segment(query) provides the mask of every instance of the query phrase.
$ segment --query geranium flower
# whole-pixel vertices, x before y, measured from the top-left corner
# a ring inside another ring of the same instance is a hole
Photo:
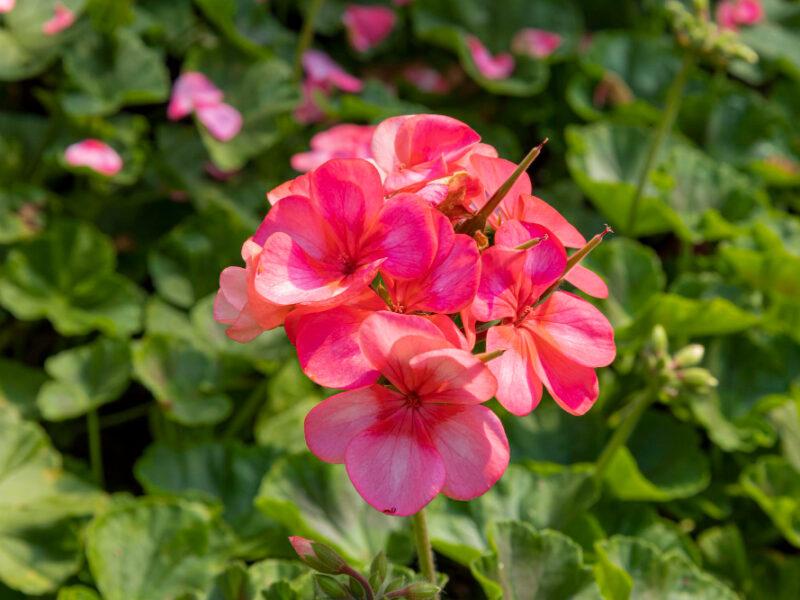
[[[474,63],[483,77],[493,80],[500,80],[508,78],[511,74],[514,68],[515,62],[513,57],[507,53],[500,53],[494,56],[488,50],[477,37],[471,35],[466,37],[466,42]]]
[[[541,296],[562,274],[566,264],[566,252],[552,231],[537,225],[513,221],[503,225],[497,234],[524,240],[543,238],[540,243],[526,250],[516,250],[498,245],[490,248],[482,254],[482,272],[480,285],[471,311],[476,319],[487,322],[502,319],[501,323],[489,329],[486,338],[486,351],[505,350],[503,354],[488,364],[498,381],[497,399],[508,411],[520,416],[530,413],[540,402],[543,384],[562,409],[579,416],[591,408],[598,395],[598,383],[594,368],[609,365],[615,357],[613,329],[605,317],[588,302],[573,294],[557,291],[540,303]]]
[[[75,21],[75,16],[73,12],[65,6],[59,2],[54,5],[53,9],[54,13],[53,17],[44,23],[41,30],[47,35],[54,35],[70,27]]]
[[[754,25],[760,22],[764,19],[764,9],[760,0],[723,0],[716,5],[715,15],[717,23],[724,29],[734,30],[738,30],[739,26],[749,26]]]
[[[214,300],[213,312],[215,320],[230,327],[225,332],[229,338],[242,343],[250,341],[265,331],[280,326],[293,307],[273,304],[260,295],[255,288],[255,279],[263,252],[261,246],[251,240],[247,240],[242,247],[241,254],[247,268],[231,266],[224,269],[220,275],[220,288]]]
[[[295,118],[302,123],[309,123],[317,121],[324,117],[324,113],[319,108],[315,95],[320,94],[327,97],[334,87],[346,92],[357,93],[363,89],[363,84],[359,79],[347,73],[324,52],[314,49],[310,49],[305,51],[302,57],[302,64],[306,74],[306,78],[301,88],[302,96],[302,102],[295,110]]]
[[[178,120],[194,112],[199,120],[215,138],[221,141],[228,141],[236,136],[240,132],[242,125],[242,115],[237,109],[223,102],[224,94],[207,76],[198,72],[184,72],[175,81],[167,111],[168,118],[172,120]]]
[[[0,13],[6,13],[10,12],[14,8],[16,4],[16,0],[0,0]]]
[[[387,193],[392,193],[402,190],[412,191],[421,187],[427,182],[448,175],[450,165],[468,153],[480,140],[480,136],[466,124],[447,116],[422,114],[418,115],[393,117],[382,121],[375,130],[372,142],[372,153],[378,166],[386,173],[384,184]]]
[[[537,59],[542,59],[546,58],[559,48],[562,42],[561,36],[555,33],[535,28],[527,28],[520,31],[514,36],[511,46],[513,51],[521,54],[525,54]]]
[[[356,296],[368,286],[379,270],[391,277],[414,278],[425,272],[432,262],[437,247],[431,210],[421,199],[409,194],[399,195],[385,202],[380,176],[375,167],[364,159],[333,159],[307,175],[308,196],[285,196],[273,206],[254,237],[254,241],[264,246],[264,257],[260,262],[255,285],[265,298],[277,304],[316,303],[336,305]]]
[[[296,347],[301,366],[308,377],[322,386],[339,389],[350,389],[374,383],[380,375],[361,351],[358,341],[358,331],[362,323],[374,312],[390,310],[396,313],[438,313],[426,316],[455,347],[469,349],[467,341],[450,318],[444,315],[456,313],[468,306],[474,297],[479,283],[479,254],[475,241],[468,236],[455,234],[447,218],[433,210],[432,215],[437,233],[437,250],[430,268],[419,277],[411,279],[399,279],[383,274],[391,308],[371,290],[367,290],[354,300],[330,310],[298,309],[287,318],[286,329],[290,339]]]
[[[123,163],[121,158],[117,152],[107,144],[97,139],[87,139],[71,145],[65,150],[64,159],[69,165],[76,167],[87,167],[98,173],[109,177],[114,175],[122,169]]]
[[[217,103],[219,104],[197,107],[196,112],[198,119],[216,139],[225,142],[234,138],[240,131],[242,127],[243,121],[241,113],[233,107],[223,102]]]
[[[326,462],[345,464],[350,478],[359,494],[373,507],[387,514],[408,515],[418,512],[440,492],[454,499],[468,500],[484,493],[498,480],[507,467],[509,456],[508,443],[500,421],[492,411],[481,404],[493,396],[497,385],[494,377],[478,358],[451,345],[433,324],[421,317],[379,312],[366,319],[360,330],[358,343],[376,370],[388,379],[395,389],[375,385],[334,395],[312,409],[305,420],[306,439],[311,452]]]
[[[342,16],[342,21],[347,30],[348,38],[353,48],[359,52],[365,52],[380,43],[391,33],[396,21],[395,13],[389,7],[379,6],[348,5]]]
[[[370,125],[341,124],[313,136],[310,141],[311,151],[296,154],[291,157],[291,164],[294,169],[301,172],[309,171],[321,165],[328,160],[335,158],[361,158],[372,159],[371,142],[375,127]]]
[[[431,67],[422,65],[410,65],[403,69],[403,77],[421,91],[428,93],[439,94],[443,94],[449,91],[451,87],[450,83],[435,69]]]

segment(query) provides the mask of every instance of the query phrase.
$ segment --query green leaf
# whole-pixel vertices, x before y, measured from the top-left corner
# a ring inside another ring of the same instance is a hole
[[[779,434],[782,453],[783,457],[800,473],[800,398],[782,397],[777,400],[777,405],[768,412],[768,419],[770,423]]]
[[[692,426],[677,421],[669,415],[651,410],[644,415],[631,436],[626,447],[620,447],[611,462],[604,479],[611,494],[619,499],[632,500],[665,501],[677,498],[689,497],[704,489],[710,482],[710,471],[708,458],[700,448],[700,438]]]
[[[387,516],[370,507],[358,494],[353,487],[343,466],[323,463],[308,453],[279,458],[264,478],[255,505],[268,516],[284,526],[295,535],[299,535],[330,545],[348,559],[367,565],[378,551],[386,550],[393,533],[405,530],[405,520]]]
[[[763,456],[754,463],[746,467],[740,478],[740,483],[746,494],[756,501],[763,511],[767,514],[786,540],[796,547],[800,547],[800,474],[784,458],[777,456]]]
[[[18,362],[0,358],[0,410],[13,410],[21,417],[25,419],[36,419],[39,415],[39,410],[36,404],[36,398],[42,385],[46,381],[47,377],[42,371]]]
[[[640,600],[655,598],[701,598],[709,600],[737,600],[738,595],[708,574],[703,572],[681,555],[674,553],[661,553],[654,545],[639,539],[620,536],[615,536],[607,540],[598,542],[596,546],[600,559],[595,565],[597,579],[605,598],[613,600],[621,599]]]
[[[280,59],[274,58],[252,62],[226,47],[197,51],[188,56],[184,65],[185,70],[197,70],[207,75],[225,94],[225,101],[241,113],[243,121],[241,132],[226,143],[215,139],[204,127],[200,125],[201,136],[214,164],[224,171],[240,170],[249,160],[271,147],[297,126],[290,113],[299,100],[298,88],[292,82],[292,72],[290,67]]]
[[[562,534],[547,530],[539,532],[530,525],[517,521],[499,521],[489,527],[489,537],[492,553],[473,562],[471,568],[489,600],[554,600],[566,598],[600,598],[591,569],[583,564],[582,552],[579,546]]]
[[[134,374],[152,393],[168,417],[184,425],[191,426],[207,425],[222,422],[230,413],[232,406],[230,398],[219,390],[219,366],[215,359],[196,349],[188,341],[164,336],[149,336],[134,344],[133,355]]]
[[[216,587],[208,600],[260,600],[265,592],[272,586],[280,582],[286,583],[292,592],[298,593],[300,598],[309,599],[314,598],[313,582],[307,567],[298,561],[267,559],[253,564],[246,568],[242,564],[236,563],[231,564],[218,578]]]
[[[50,319],[57,331],[64,335],[82,335],[96,329],[109,335],[123,337],[140,329],[143,294],[133,282],[114,272],[115,262],[114,252],[110,240],[87,223],[61,221],[29,242],[19,245],[9,252],[0,279],[0,302],[20,320],[32,320],[44,317]]]
[[[733,522],[728,524],[707,529],[698,538],[698,544],[703,555],[703,563],[706,569],[728,582],[738,589],[745,589],[749,587],[750,571],[750,562],[748,558],[745,543],[737,526]]]
[[[85,586],[79,585],[64,587],[59,590],[56,600],[101,600],[96,591]]]
[[[147,494],[160,495],[175,495],[196,493],[213,502],[220,502],[224,508],[223,516],[239,537],[234,553],[249,559],[266,556],[276,556],[286,549],[286,539],[289,534],[255,508],[253,504],[263,476],[269,469],[275,458],[275,452],[266,448],[245,446],[237,442],[213,442],[176,450],[160,444],[151,445],[135,465],[134,473]]]
[[[800,597],[800,580],[797,575],[800,564],[800,557],[783,555],[773,551],[763,553],[754,560],[753,570],[755,575],[755,580],[751,588],[749,598],[756,600],[793,600]]]
[[[214,576],[224,568],[232,538],[217,516],[201,505],[178,500],[165,500],[145,498],[112,507],[92,522],[87,531],[87,555],[89,566],[104,600],[171,600],[187,594],[206,594],[211,586]]]
[[[114,113],[124,106],[158,103],[167,99],[169,92],[169,77],[162,57],[159,52],[147,46],[131,31],[120,28],[113,37],[107,38],[97,35],[87,35],[70,48],[64,58],[64,68],[75,88],[69,88],[62,92],[62,103],[65,111],[74,115],[106,115]]]
[[[432,544],[437,551],[467,566],[489,548],[486,536],[487,526],[499,517],[516,519],[530,524],[539,529],[548,528],[563,530],[597,500],[598,492],[590,466],[565,467],[548,463],[532,463],[529,468],[512,464],[498,482],[486,493],[466,503],[454,501],[440,497],[431,504],[428,513]]]
[[[92,513],[103,498],[93,487],[62,469],[60,455],[53,449],[41,428],[32,423],[20,420],[12,413],[0,410],[0,581],[15,589],[34,595],[55,591],[61,583],[78,570],[81,564],[80,527],[84,517]]]
[[[44,417],[49,420],[57,421],[80,416],[118,398],[126,389],[130,380],[131,370],[129,348],[126,342],[105,338],[101,338],[91,344],[65,351],[49,357],[45,363],[45,370],[54,379],[44,384],[38,394],[37,403]]]

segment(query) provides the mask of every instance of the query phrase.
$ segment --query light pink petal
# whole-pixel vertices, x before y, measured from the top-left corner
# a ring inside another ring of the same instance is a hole
[[[395,24],[396,18],[394,13],[390,8],[382,6],[370,6],[348,5],[342,16],[342,21],[347,30],[349,40],[354,49],[360,52],[364,52],[377,45],[389,35]]]
[[[490,361],[488,365],[498,382],[497,399],[504,408],[516,416],[526,416],[538,405],[542,395],[542,381],[534,370],[531,361],[531,354],[534,353],[531,336],[523,329],[510,325],[498,325],[488,330],[486,341],[486,351],[505,350],[504,354]]]
[[[487,406],[473,406],[437,405],[427,406],[420,414],[426,422],[432,440],[443,461],[446,472],[446,479],[441,492],[456,500],[468,500],[483,494],[497,482],[507,468],[510,454],[507,438],[499,418]]]
[[[283,198],[289,196],[300,196],[308,198],[310,197],[309,179],[308,175],[301,175],[293,179],[283,183],[267,193],[267,199],[273,205]]]
[[[351,389],[370,385],[378,380],[379,374],[364,356],[358,343],[358,329],[372,311],[344,306],[340,306],[332,309],[303,316],[298,321],[295,342],[299,359],[304,372],[312,381],[324,387],[339,389]],[[377,311],[385,307],[377,297]]]
[[[544,201],[529,194],[518,197],[518,209],[514,211],[514,215],[508,217],[540,225],[552,231],[564,246],[570,248],[582,248],[586,243],[585,237],[556,210]]]
[[[573,267],[565,276],[566,280],[580,290],[591,296],[599,298],[607,298],[609,294],[608,286],[601,277],[589,269],[579,264]]]
[[[122,160],[118,153],[107,144],[99,140],[93,139],[87,139],[71,145],[66,150],[64,156],[65,161],[72,166],[81,167],[87,167],[105,176],[113,176],[121,170],[123,165]]]
[[[170,100],[167,111],[168,119],[175,120],[188,116],[196,107],[214,105],[222,102],[224,94],[212,81],[202,73],[189,71],[182,74],[177,78],[173,86]]]
[[[413,115],[402,123],[393,142],[398,160],[407,166],[423,164],[442,157],[448,163],[456,161],[473,148],[480,140],[480,135],[466,124],[456,119],[442,115],[431,114]]]
[[[462,332],[455,323],[449,316],[441,314],[423,315],[436,326],[437,326],[451,345],[462,350],[470,351],[474,345],[474,341],[470,343]]]
[[[16,4],[16,0],[0,0],[0,13],[6,13],[10,12],[14,8]]]
[[[196,111],[197,117],[215,138],[221,141],[228,141],[234,138],[240,131],[242,127],[242,117],[240,112],[230,105],[223,103],[207,105],[198,107]]]
[[[314,49],[310,49],[305,51],[302,57],[302,64],[310,80],[320,83],[328,83],[334,85],[343,91],[357,93],[361,91],[363,85],[359,79],[352,76],[347,73],[325,53]]]
[[[396,154],[395,141],[399,129],[405,121],[412,117],[409,116],[399,116],[386,119],[376,126],[371,145],[371,152],[379,167],[385,171],[390,172],[397,170],[399,166],[399,161]]]
[[[497,80],[505,79],[509,77],[513,71],[515,62],[512,56],[506,53],[500,53],[493,56],[477,37],[473,36],[467,36],[466,42],[474,63],[482,76],[488,79]]]
[[[419,353],[410,359],[409,365],[414,372],[415,377],[421,384],[415,391],[423,403],[479,404],[488,400],[496,393],[497,385],[495,378],[484,363],[478,358],[466,351],[454,348],[445,348]]]
[[[571,414],[582,415],[590,409],[598,397],[599,389],[596,374],[592,368],[584,366],[567,357],[560,349],[552,346],[537,335],[535,342],[536,351],[531,358],[534,370],[559,406]]]
[[[539,29],[531,28],[527,28],[520,31],[514,36],[511,46],[514,52],[521,54],[526,54],[537,59],[542,59],[547,57],[560,47],[562,40],[561,36],[555,33]]]
[[[361,432],[385,419],[404,405],[404,399],[398,394],[382,386],[373,385],[365,388],[348,391],[334,395],[312,408],[306,417],[304,427],[307,444],[312,453],[322,460],[331,463],[345,463],[345,450],[352,439]]]
[[[213,315],[215,320],[219,323],[229,325],[233,324],[240,314],[243,307],[237,307],[231,304],[220,289],[216,294],[213,306]]]
[[[409,279],[423,275],[429,268],[436,252],[437,240],[433,219],[433,211],[424,201],[413,195],[401,194],[390,199],[382,207],[375,225],[363,242],[362,253],[363,260],[374,260],[385,258],[380,270],[391,277]]]
[[[224,269],[220,275],[220,290],[224,295],[228,302],[239,311],[243,310],[244,306],[248,303],[248,290],[247,273],[245,269],[240,267],[231,266]]]
[[[74,23],[76,18],[73,12],[59,2],[55,4],[53,8],[54,12],[54,16],[43,24],[42,31],[47,35],[55,35],[60,32],[69,27]]]
[[[421,422],[413,410],[407,409],[397,411],[391,416],[354,437],[347,447],[345,454],[345,462],[349,476],[359,494],[373,507],[384,513],[401,516],[414,514],[423,508],[438,494],[446,479],[444,463]]]
[[[361,158],[368,159],[372,158],[370,146],[375,127],[349,124],[341,124],[313,136],[310,142],[311,151],[292,155],[291,164],[294,169],[302,172],[309,171],[321,165],[328,160],[335,158]]]
[[[610,364],[614,359],[616,353],[613,328],[604,315],[595,307],[587,301],[573,294],[559,291],[550,296],[547,300],[533,310],[524,324],[536,333],[537,338],[546,340],[550,345],[569,357],[572,362],[589,367],[601,367]]]
[[[249,305],[246,305],[244,310],[240,313],[238,317],[225,332],[228,337],[233,340],[240,343],[246,343],[258,337],[265,329],[260,325],[251,311]]]
[[[448,173],[447,165],[442,154],[436,158],[430,161],[407,167],[403,167],[398,170],[388,173],[384,181],[384,186],[387,193],[395,193],[399,191],[414,191],[422,186],[427,182],[444,176]]]

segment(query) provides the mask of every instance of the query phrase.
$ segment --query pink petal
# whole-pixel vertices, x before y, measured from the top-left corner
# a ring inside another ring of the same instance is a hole
[[[438,494],[446,479],[446,473],[443,461],[420,420],[411,409],[397,411],[391,416],[354,437],[346,449],[345,462],[349,476],[359,494],[373,507],[384,513],[401,516],[414,514],[423,508]]]
[[[420,65],[411,65],[403,69],[403,77],[421,91],[428,93],[439,94],[443,94],[447,92],[451,89],[451,84],[436,70],[431,67]]]
[[[395,24],[395,14],[390,8],[381,6],[370,6],[348,5],[342,16],[342,21],[347,30],[349,40],[354,49],[360,52],[364,52],[377,45],[389,35]]]
[[[582,248],[586,243],[585,237],[556,210],[544,201],[534,196],[527,194],[519,197],[517,203],[518,208],[513,211],[513,216],[509,215],[510,218],[537,224],[542,226],[552,231],[564,246],[570,248]]]
[[[433,222],[433,210],[422,200],[410,194],[402,194],[389,199],[382,207],[375,225],[363,242],[362,251],[364,260],[376,260],[380,257],[386,259],[381,266],[381,271],[391,277],[407,279],[423,275],[429,268],[436,252],[436,233]]]
[[[325,53],[319,50],[309,49],[304,52],[302,59],[302,64],[309,78],[313,81],[323,83],[329,83],[334,85],[343,91],[357,93],[361,91],[363,85],[359,79],[352,76],[347,73]]]
[[[496,397],[502,406],[516,416],[526,416],[538,405],[542,395],[542,382],[534,370],[531,361],[533,351],[531,336],[524,329],[511,325],[498,325],[488,330],[486,341],[486,348],[488,352],[502,349],[506,350],[503,355],[490,361],[488,365],[498,382]]]
[[[739,0],[736,6],[736,19],[739,24],[744,25],[753,25],[761,22],[764,18],[764,9],[761,0]]]
[[[54,12],[54,16],[43,24],[42,31],[47,35],[54,35],[69,27],[74,23],[76,18],[73,12],[59,2],[55,4],[53,8]]]
[[[402,191],[415,191],[427,182],[447,175],[447,164],[442,155],[433,160],[408,167],[387,174],[384,180],[384,184],[387,194]]]
[[[555,33],[539,29],[531,28],[527,28],[520,31],[514,36],[511,46],[514,51],[520,54],[526,54],[537,59],[542,59],[547,57],[560,47],[562,40],[561,36]]]
[[[306,252],[317,260],[323,260],[329,253],[337,251],[330,247],[335,244],[330,239],[332,235],[323,220],[319,218],[318,210],[309,198],[298,196],[289,196],[281,199],[267,214],[253,238],[254,243],[263,245],[270,236],[278,232],[287,234]]]
[[[308,175],[301,175],[293,179],[283,183],[267,193],[267,198],[270,203],[274,205],[280,200],[285,197],[294,195],[309,198],[310,196],[309,179]]]
[[[401,408],[405,402],[401,396],[383,386],[372,385],[368,387],[344,392],[334,395],[312,408],[306,417],[304,427],[307,444],[312,453],[322,460],[331,463],[345,463],[345,451],[352,439],[366,429],[385,419]]]
[[[0,0],[0,13],[7,13],[11,11],[15,6],[17,0]]]
[[[721,28],[731,30],[738,30],[738,13],[735,1],[723,0],[716,4],[715,15],[717,22]]]
[[[472,313],[478,320],[486,322],[497,319],[515,317],[518,311],[523,308],[520,304],[517,292],[525,259],[524,253],[498,246],[493,246],[483,252],[481,259],[481,277],[479,285],[472,307]]]
[[[515,61],[511,55],[506,53],[499,53],[493,57],[486,47],[482,44],[478,38],[474,36],[466,36],[466,42],[474,63],[483,77],[494,80],[506,79],[510,76],[514,68]]]
[[[370,146],[375,127],[349,124],[342,124],[314,135],[310,140],[311,151],[303,153],[296,154],[291,157],[291,164],[294,169],[303,172],[311,170],[334,158],[361,158],[368,159],[372,158]]]
[[[604,315],[595,307],[587,301],[570,293],[560,291],[555,293],[533,311],[525,322],[526,326],[536,333],[537,338],[546,340],[548,344],[570,358],[572,362],[589,367],[603,367],[613,362],[616,353],[613,328]]]
[[[299,359],[304,372],[312,381],[324,387],[339,389],[351,389],[370,385],[378,380],[379,374],[362,353],[358,341],[358,330],[365,319],[376,310],[385,309],[385,305],[379,298],[375,297],[376,302],[373,311],[345,306],[336,307],[332,309],[303,316],[298,320],[295,342]]]
[[[506,221],[495,234],[495,241],[498,246],[515,248],[535,238],[542,238],[541,242],[525,251],[525,258],[523,269],[525,276],[521,278],[517,293],[518,297],[523,304],[530,305],[554,282],[562,275],[566,266],[566,252],[563,246],[553,233],[541,226],[530,223],[517,221]]]
[[[220,275],[220,290],[224,295],[228,302],[239,311],[243,310],[248,301],[248,292],[247,273],[245,269],[240,267],[231,266],[224,269]]]
[[[215,105],[222,102],[224,94],[210,79],[200,72],[185,72],[178,77],[173,86],[170,100],[167,111],[168,119],[175,120],[188,116],[196,107]]]
[[[112,176],[121,170],[123,165],[121,157],[115,150],[105,143],[96,139],[87,139],[71,145],[65,150],[64,159],[69,165],[77,167],[87,167],[97,172],[106,176]]]
[[[213,305],[213,315],[215,320],[222,324],[230,325],[234,323],[239,316],[243,307],[237,307],[230,303],[223,292],[219,290],[216,295]]]
[[[486,406],[473,406],[438,405],[426,406],[421,415],[426,422],[432,440],[443,461],[446,472],[446,479],[441,491],[448,496],[457,500],[469,500],[484,493],[495,484],[506,470],[509,460],[509,446],[502,424],[497,416]]]
[[[414,372],[414,376],[421,384],[415,391],[423,403],[479,404],[488,400],[496,393],[497,385],[495,378],[484,363],[478,358],[466,351],[454,348],[445,348],[420,353],[409,359],[409,366]]]
[[[450,317],[442,314],[423,315],[436,326],[437,326],[450,344],[455,347],[463,350],[470,351],[474,345],[474,339],[471,344],[462,332]]]
[[[472,154],[469,164],[470,172],[474,175],[483,183],[485,190],[485,199],[477,204],[476,209],[480,209],[488,200],[512,174],[516,170],[517,165],[508,160],[477,154]],[[503,198],[495,213],[488,219],[496,228],[501,223],[507,220],[519,217],[510,211],[520,194],[530,194],[532,189],[531,180],[527,173],[523,173],[516,181]]]
[[[240,112],[230,105],[223,103],[207,105],[198,107],[196,111],[197,117],[215,138],[223,142],[231,140],[240,132],[242,125],[242,117]]]
[[[604,280],[597,274],[582,265],[576,265],[566,274],[565,279],[574,286],[588,295],[599,298],[607,298],[609,294],[608,288]]]

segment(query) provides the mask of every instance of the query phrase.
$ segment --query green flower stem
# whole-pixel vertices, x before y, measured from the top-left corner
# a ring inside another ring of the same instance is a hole
[[[685,51],[681,67],[672,82],[669,88],[665,107],[661,121],[651,141],[643,169],[640,173],[629,216],[627,234],[633,236],[642,196],[650,173],[655,164],[664,141],[667,135],[672,129],[682,101],[683,90],[690,71],[694,63],[694,56],[689,52]]]
[[[101,429],[115,427],[129,422],[135,420],[143,418],[150,414],[153,407],[153,403],[149,402],[100,418],[100,425]]]
[[[424,510],[421,510],[412,517],[417,554],[420,572],[426,580],[436,585],[436,577],[432,547],[431,546],[426,517]]]
[[[296,79],[301,79],[302,75],[302,57],[305,52],[310,46],[313,40],[315,22],[321,9],[324,0],[311,0],[311,3],[305,15],[301,31],[297,49],[297,53],[295,57],[294,72]]]
[[[103,471],[101,438],[100,425],[97,410],[93,409],[87,413],[87,424],[89,445],[90,461],[92,471],[95,481],[99,487],[103,488],[105,484]]]
[[[649,387],[635,393],[627,408],[627,412],[616,429],[595,463],[595,479],[600,481],[611,463],[619,448],[625,445],[643,414],[652,403],[656,396],[655,391]]]

